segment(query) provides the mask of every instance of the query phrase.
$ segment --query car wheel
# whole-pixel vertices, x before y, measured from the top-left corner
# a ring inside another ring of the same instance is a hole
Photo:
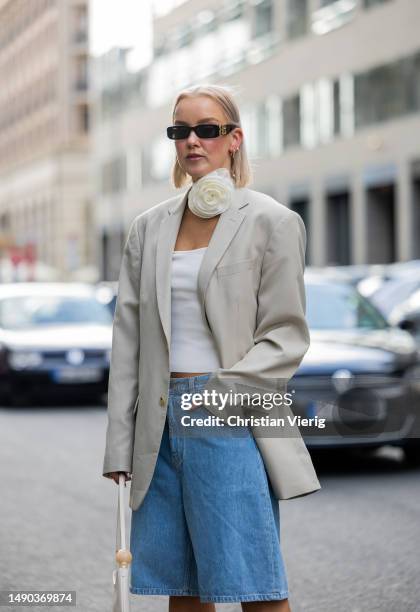
[[[416,466],[420,466],[420,441],[416,441],[415,443],[411,443],[405,446],[404,450],[406,461],[411,465]]]

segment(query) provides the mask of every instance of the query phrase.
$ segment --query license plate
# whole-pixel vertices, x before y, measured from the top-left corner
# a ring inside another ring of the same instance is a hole
[[[56,369],[51,372],[52,379],[57,383],[69,383],[92,382],[99,381],[102,377],[102,370],[99,368],[92,368],[86,367],[82,368],[74,367],[65,367],[63,368]]]

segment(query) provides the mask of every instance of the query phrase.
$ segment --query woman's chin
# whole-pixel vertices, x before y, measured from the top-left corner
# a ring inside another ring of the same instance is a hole
[[[195,181],[201,178],[210,172],[210,169],[206,170],[203,170],[199,172],[189,172],[190,175],[193,181]]]
[[[188,173],[192,178],[193,180],[197,180],[208,174],[214,170],[217,169],[206,165],[206,167],[205,168],[203,164],[199,169],[191,169],[193,168],[188,169]]]

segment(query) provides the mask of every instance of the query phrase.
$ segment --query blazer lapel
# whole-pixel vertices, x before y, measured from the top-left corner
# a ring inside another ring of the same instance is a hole
[[[187,200],[188,190],[178,201],[173,207],[167,210],[167,214],[160,224],[157,242],[156,261],[156,294],[159,314],[168,345],[170,347],[171,296],[171,271],[172,255]]]
[[[203,310],[205,306],[205,297],[210,278],[217,264],[222,257],[239,228],[246,215],[245,211],[239,210],[248,204],[245,199],[245,194],[244,189],[236,189],[234,193],[234,199],[229,209],[222,213],[212,235],[207,249],[204,254],[198,276],[198,293]]]
[[[156,294],[159,314],[167,341],[169,351],[171,339],[171,271],[172,255],[190,189],[188,189],[175,204],[168,208],[167,215],[161,222],[157,241],[156,264]],[[233,201],[229,209],[222,213],[214,230],[202,260],[198,275],[198,293],[204,316],[205,314],[205,297],[210,278],[217,264],[225,252],[245,217],[245,213],[241,209],[248,204],[245,193],[245,188],[237,188],[234,192]]]

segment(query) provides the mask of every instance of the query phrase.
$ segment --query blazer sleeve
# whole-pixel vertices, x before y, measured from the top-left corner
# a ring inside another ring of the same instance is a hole
[[[124,248],[119,275],[118,292],[113,323],[112,342],[108,390],[106,445],[103,466],[103,475],[106,476],[109,472],[120,471],[132,472],[132,460],[134,436],[134,409],[138,394],[139,334],[139,295],[141,252],[137,223],[135,219],[131,224]]]
[[[278,221],[274,227],[268,240],[262,263],[261,277],[258,293],[258,304],[253,347],[236,363],[230,368],[217,370],[206,385],[206,389],[222,393],[235,392],[241,393],[247,389],[275,390],[286,388],[287,383],[297,370],[310,344],[310,335],[305,316],[306,312],[306,300],[304,282],[306,240],[306,229],[301,217],[293,211],[288,211],[287,215]],[[238,406],[233,395],[229,406]],[[243,391],[237,388],[243,384]]]

